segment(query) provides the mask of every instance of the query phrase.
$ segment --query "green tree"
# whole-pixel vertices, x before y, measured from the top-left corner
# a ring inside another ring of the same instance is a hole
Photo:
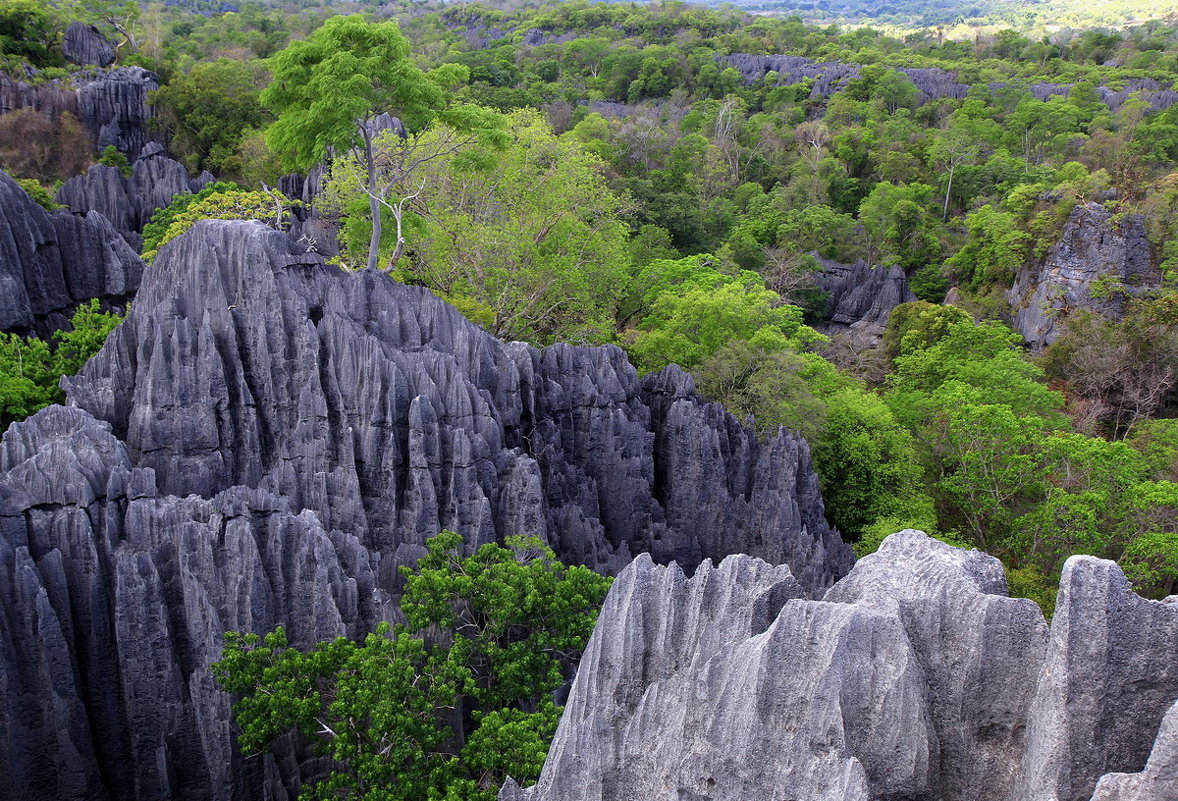
[[[116,45],[116,53],[120,52],[127,45],[132,53],[137,53],[139,49],[137,36],[142,10],[140,3],[133,0],[67,0],[67,6],[82,20],[123,38]]]
[[[958,252],[945,261],[945,268],[958,282],[978,291],[995,284],[1009,286],[1029,254],[1030,236],[1020,229],[1015,215],[997,210],[988,203],[966,216],[967,241]]]
[[[331,17],[307,39],[293,42],[269,60],[273,81],[261,95],[261,102],[278,116],[266,133],[269,146],[285,157],[292,168],[305,171],[327,158],[332,150],[338,155],[349,154],[356,167],[356,186],[367,195],[372,229],[368,253],[368,268],[377,268],[382,236],[382,207],[392,212],[399,228],[390,266],[394,266],[405,249],[401,226],[406,207],[420,192],[419,185],[411,185],[422,163],[457,152],[474,141],[490,146],[503,144],[502,121],[497,114],[474,106],[450,102],[450,88],[468,79],[467,68],[450,63],[424,73],[411,59],[408,43],[395,22],[369,23],[361,15]],[[456,136],[424,149],[423,134],[440,122]],[[380,120],[384,114],[396,116],[405,135],[381,127]]]
[[[246,62],[220,58],[216,61],[196,64],[189,72],[176,76],[170,83],[150,94],[149,101],[158,114],[153,121],[168,132],[170,151],[192,171],[208,168],[222,174],[233,161],[243,134],[247,129],[261,127],[267,120],[259,98],[268,78],[264,65],[260,61]]]
[[[100,349],[108,334],[123,318],[117,314],[101,312],[98,300],[94,299],[78,307],[71,319],[71,331],[56,331],[48,342],[35,337],[24,338],[14,334],[0,333],[0,432],[12,422],[21,420],[47,405],[62,402],[65,398],[58,385],[60,377],[77,373],[89,358]]]
[[[545,344],[559,339],[600,341],[612,337],[614,312],[628,273],[627,228],[621,217],[627,206],[606,184],[601,163],[573,137],[557,137],[540,113],[529,109],[511,114],[506,128],[511,142],[488,169],[470,169],[463,149],[419,167],[423,191],[430,199],[420,212],[420,228],[413,241],[413,254],[396,273],[415,283],[422,283],[455,303],[499,337]],[[443,125],[422,139],[427,148],[432,136],[446,138],[451,135]]]
[[[305,652],[291,646],[282,628],[264,636],[229,632],[221,660],[212,667],[221,687],[239,697],[234,704],[239,746],[249,753],[261,751],[290,730],[302,732],[315,753],[331,760],[328,775],[303,791],[308,798],[377,801],[417,801],[428,798],[456,801],[493,801],[507,774],[526,783],[537,778],[560,712],[551,699],[554,691],[567,679],[590,634],[610,581],[582,567],[565,567],[538,538],[509,537],[506,547],[490,543],[463,557],[461,536],[445,531],[430,540],[417,568],[401,568],[406,578],[402,607],[409,625],[382,625],[360,644],[341,637]],[[424,638],[414,633],[428,629],[434,635]]]
[[[859,212],[860,220],[870,237],[870,261],[878,258],[881,262],[897,264],[909,270],[924,266],[939,254],[939,243],[934,232],[934,222],[927,208],[933,192],[931,187],[919,183],[897,186],[885,181],[878,183],[860,205]]]
[[[131,177],[132,171],[132,167],[126,155],[113,145],[107,145],[101,152],[100,156],[97,163],[106,166],[114,167],[120,170],[125,178]]]
[[[796,306],[780,305],[778,295],[765,287],[762,280],[745,278],[731,279],[712,288],[685,285],[677,290],[663,292],[657,296],[628,347],[631,357],[641,372],[649,372],[673,363],[690,370],[725,345],[735,340],[743,340],[770,353],[787,349],[804,350],[826,339],[802,322],[802,310]]]
[[[61,35],[61,28],[58,20],[46,5],[36,0],[0,0],[0,59],[10,56],[39,68],[61,65],[62,59],[56,47]]]

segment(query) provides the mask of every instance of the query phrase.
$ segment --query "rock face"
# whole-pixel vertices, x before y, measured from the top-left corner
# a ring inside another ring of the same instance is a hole
[[[905,272],[897,266],[872,266],[862,260],[849,265],[818,258],[821,270],[817,285],[829,297],[822,327],[826,333],[847,333],[853,337],[859,348],[872,347],[879,343],[892,310],[899,304],[915,301],[917,297],[911,292]]]
[[[214,178],[206,172],[196,179],[190,179],[186,167],[169,157],[158,143],[151,142],[144,148],[142,156],[133,163],[131,176],[126,178],[118,168],[97,164],[91,166],[85,175],[76,176],[63,183],[54,199],[76,213],[99,212],[112,222],[114,226],[137,251],[142,247],[141,231],[156,210],[167,206],[175,194],[196,193]]]
[[[1034,702],[1035,713],[1028,731],[1028,746],[1020,783],[1023,798],[1047,801],[1085,801],[1090,798],[1098,778],[1106,772],[1137,772],[1143,768],[1166,710],[1178,699],[1178,605],[1149,601],[1136,596],[1116,564],[1090,557],[1072,557],[1065,566],[1052,627],[1052,639]],[[1160,738],[1159,748],[1172,754],[1178,749],[1178,743]],[[1178,771],[1178,764],[1170,760],[1171,771]]]
[[[112,144],[134,161],[153,136],[148,125],[154,113],[146,101],[148,93],[160,87],[156,74],[138,67],[122,67],[113,69],[95,69],[81,72],[66,81],[57,80],[36,84],[25,83],[0,74],[0,115],[23,107],[32,107],[55,117],[64,112],[74,113],[93,136],[100,150]]]
[[[1086,309],[1114,319],[1121,319],[1127,297],[1158,286],[1160,277],[1152,262],[1143,219],[1140,215],[1124,215],[1116,222],[1111,212],[1096,203],[1089,202],[1077,206],[1070,214],[1059,242],[1052,247],[1041,265],[1021,269],[1007,297],[1015,312],[1014,326],[1036,350],[1053,342],[1062,332],[1060,324],[1072,310]]]
[[[1144,770],[1135,774],[1109,773],[1101,778],[1090,801],[1161,801],[1165,799],[1178,798],[1178,702],[1170,708],[1163,720],[1152,752]]]
[[[77,305],[82,301],[97,298],[108,308],[124,306],[138,288],[144,268],[143,263],[103,216],[93,212],[81,217],[62,212],[49,213],[29,198],[22,188],[5,173],[0,172],[0,330],[44,337],[65,326]]]
[[[75,21],[68,26],[62,44],[63,55],[68,61],[81,66],[90,66],[107,67],[114,62],[115,52],[109,41],[94,26]]]
[[[836,61],[821,62],[806,57],[781,55],[758,55],[736,53],[723,57],[723,63],[736,69],[747,83],[762,79],[771,71],[777,74],[777,85],[792,85],[809,78],[814,81],[810,96],[815,99],[829,97],[860,76],[861,65]],[[896,70],[908,76],[920,92],[916,101],[922,104],[931,100],[946,98],[965,99],[970,85],[958,82],[956,72],[937,68],[899,68]],[[1167,87],[1152,79],[1133,79],[1128,85],[1115,90],[1105,86],[1097,87],[1101,100],[1113,110],[1118,109],[1132,92],[1139,92],[1154,110],[1162,110],[1178,102],[1178,95],[1173,86]],[[1067,96],[1073,84],[1039,82],[1028,86],[1034,96],[1045,101],[1053,94]],[[990,90],[1003,88],[1003,83],[991,83]]]
[[[1178,695],[1178,607],[1137,598],[1113,563],[1085,557],[1070,559],[1062,581],[1059,612],[1049,631],[1033,602],[1005,597],[1005,574],[997,559],[945,546],[916,531],[896,533],[816,602],[790,592],[789,577],[749,557],[729,557],[718,570],[700,569],[692,579],[639,557],[614,583],[585,654],[541,779],[528,791],[509,784],[500,797],[505,801],[572,801],[612,799],[824,799],[846,801],[885,799],[1031,801],[1089,799],[1101,775],[1109,770],[1145,772],[1105,777],[1096,798],[1162,801],[1176,771],[1175,712],[1159,725]]]
[[[397,568],[423,553],[423,540],[445,527],[456,529],[471,547],[517,532],[543,535],[563,558],[616,573],[639,551],[694,567],[704,559],[746,550],[793,568],[761,568],[777,578],[750,616],[768,621],[786,597],[814,596],[851,568],[851,553],[827,524],[805,443],[784,432],[762,444],[717,405],[695,398],[689,377],[674,368],[640,382],[619,349],[501,344],[424,290],[398,285],[380,273],[344,274],[262,224],[208,220],[164,248],[147,274],[129,316],[80,375],[65,382],[70,408],[52,407],[11,428],[0,445],[0,670],[8,690],[0,707],[0,758],[13,769],[0,775],[0,797],[19,799],[283,799],[298,783],[298,762],[288,757],[241,760],[231,744],[228,705],[208,674],[226,629],[265,631],[282,622],[301,645],[340,634],[357,635],[394,615]],[[719,640],[727,623],[705,636]]]

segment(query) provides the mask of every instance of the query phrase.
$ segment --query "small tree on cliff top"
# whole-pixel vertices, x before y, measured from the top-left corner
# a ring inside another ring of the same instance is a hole
[[[424,73],[410,58],[408,43],[395,22],[369,23],[359,15],[332,17],[306,40],[293,42],[269,60],[274,80],[261,96],[261,102],[277,114],[277,121],[267,130],[267,142],[294,169],[305,171],[335,152],[350,154],[358,165],[357,184],[367,194],[373,225],[367,267],[376,268],[381,237],[381,209],[390,209],[397,223],[397,242],[390,268],[403,253],[402,215],[421,190],[410,185],[421,165],[475,141],[498,146],[505,141],[502,118],[494,112],[471,105],[449,102],[449,89],[469,78],[467,69],[450,63]],[[420,135],[439,122],[463,135],[447,141],[445,153],[426,147]],[[398,117],[404,131],[390,135],[377,121],[385,113]]]

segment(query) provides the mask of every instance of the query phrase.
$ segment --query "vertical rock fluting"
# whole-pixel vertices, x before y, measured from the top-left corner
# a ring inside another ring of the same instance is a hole
[[[84,214],[94,210],[104,215],[137,251],[142,247],[142,230],[156,210],[167,206],[175,195],[199,192],[213,177],[207,173],[190,180],[187,169],[183,165],[167,156],[162,147],[155,143],[148,143],[143,149],[142,156],[134,162],[130,176],[125,177],[118,168],[97,164],[90,167],[86,174],[70,178],[57,191],[55,200],[76,213]]]
[[[819,329],[828,335],[847,337],[856,350],[879,346],[891,312],[898,305],[916,300],[904,271],[898,266],[873,266],[861,260],[852,264],[844,264],[817,257],[821,270],[818,279],[818,286],[828,297],[825,311]]]
[[[424,540],[445,526],[460,531],[470,546],[515,533],[539,533],[565,558],[616,573],[641,550],[694,567],[702,559],[747,550],[792,565],[788,596],[817,594],[851,567],[851,552],[826,523],[805,443],[784,432],[762,444],[721,410],[692,396],[690,378],[675,369],[641,382],[619,349],[501,344],[423,289],[401,286],[379,273],[345,274],[259,223],[208,221],[164,248],[147,274],[127,319],[80,375],[64,381],[71,407],[51,407],[9,430],[0,444],[0,567],[5,579],[0,650],[7,691],[0,714],[0,750],[12,770],[0,776],[0,796],[21,799],[278,799],[298,785],[298,762],[288,757],[242,760],[232,746],[228,701],[208,674],[226,630],[266,631],[281,623],[303,645],[337,635],[357,636],[395,614],[396,568],[422,554]],[[768,621],[787,589],[767,595],[758,614]]]
[[[154,73],[139,67],[121,67],[109,69],[96,68],[81,72],[71,78],[40,83],[28,83],[0,74],[0,115],[27,106],[55,117],[66,111],[75,114],[94,137],[99,151],[111,144],[123,152],[133,161],[139,157],[141,151],[153,138],[149,126],[153,112],[147,101],[148,93],[159,88],[158,78]]]
[[[107,308],[121,306],[130,300],[139,285],[145,265],[102,215],[93,212],[81,218],[64,212],[47,212],[28,197],[22,188],[5,173],[0,172],[0,331],[36,334],[45,337],[65,326],[79,302],[98,297]]]
[[[1014,326],[1036,350],[1050,344],[1062,333],[1061,324],[1072,310],[1089,310],[1116,320],[1121,318],[1128,298],[1157,287],[1160,277],[1151,260],[1150,248],[1142,215],[1127,215],[1115,222],[1112,212],[1097,204],[1089,202],[1078,205],[1069,216],[1059,241],[1051,248],[1042,264],[1024,268],[1018,274],[1007,297],[1015,312]]]
[[[750,557],[729,557],[717,571],[700,569],[690,580],[641,556],[619,576],[606,600],[538,785],[524,791],[510,783],[500,797],[505,801],[749,799],[1064,801],[1171,801],[1178,769],[1176,654],[1178,605],[1146,601],[1133,594],[1115,564],[1085,556],[1069,559],[1051,632],[1032,601],[1007,598],[1003,566],[990,556],[949,547],[912,530],[894,535],[816,602],[789,592],[790,577]],[[771,586],[780,588],[776,602],[760,604],[767,617],[751,613]]]
[[[61,46],[64,57],[72,63],[83,66],[109,67],[116,57],[114,48],[95,26],[73,21],[67,28]]]
[[[1163,716],[1178,696],[1178,605],[1145,600],[1136,595],[1116,564],[1090,557],[1072,557],[1064,567],[1052,631],[1052,641],[1035,699],[1035,714],[1029,730],[1029,745],[1021,782],[1024,797],[1052,801],[1087,801],[1098,779],[1104,773],[1141,771]]]

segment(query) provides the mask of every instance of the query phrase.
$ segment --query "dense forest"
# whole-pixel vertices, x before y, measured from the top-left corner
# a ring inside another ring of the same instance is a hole
[[[176,199],[145,231],[146,255],[204,216],[267,217],[281,176],[291,167],[317,171],[320,191],[302,199],[339,234],[338,263],[359,268],[371,257],[400,280],[429,287],[502,339],[621,343],[642,373],[674,362],[691,371],[701,392],[767,431],[784,424],[810,440],[830,520],[865,553],[887,533],[911,525],[1003,556],[1016,589],[1045,601],[1063,559],[1080,551],[1118,558],[1148,592],[1172,593],[1178,561],[1177,427],[1169,415],[1177,368],[1178,161],[1178,27],[1158,22],[1033,40],[1010,29],[962,42],[924,29],[899,40],[869,28],[810,27],[795,18],[748,17],[730,8],[570,3],[521,10],[480,5],[389,4],[366,11],[372,22],[396,20],[398,53],[417,80],[445,87],[448,106],[402,113],[404,125],[376,137],[383,196],[376,249],[362,158],[316,150],[265,132],[289,103],[269,86],[287,43],[307,37],[340,6],[85,3],[57,8],[10,0],[4,3],[4,57],[34,82],[67,79],[59,41],[67,21],[83,17],[107,32],[120,65],[141,65],[159,76],[153,125],[192,174],[208,169],[224,182]],[[1082,238],[1142,233],[1128,245],[1149,264],[1136,274],[1099,274],[1084,309],[1013,292],[1034,278],[1065,232]],[[14,175],[51,188],[85,168],[79,126],[25,109],[0,117],[0,161]],[[906,301],[870,331],[833,322],[824,264],[890,267]],[[1038,302],[1038,329],[1009,327]]]
[[[679,364],[699,391],[769,438],[785,427],[806,438],[828,518],[861,557],[906,527],[1001,558],[1012,595],[1034,599],[1050,616],[1064,560],[1077,553],[1117,560],[1140,594],[1161,599],[1178,591],[1178,17],[1163,7],[1103,3],[1075,12],[1052,2],[1013,10],[1006,4],[771,2],[713,8],[674,3],[366,3],[62,0],[0,0],[0,165],[42,209],[75,208],[79,175],[131,181],[139,154],[104,145],[70,109],[29,101],[125,67],[149,82],[150,133],[185,170],[180,189],[116,225],[150,269],[200,220],[262,220],[348,271],[383,270],[403,284],[427,288],[502,341],[620,345],[641,376]],[[421,797],[444,785],[452,798],[493,799],[505,779],[538,777],[559,711],[550,698],[572,672],[608,583],[586,569],[565,569],[538,539],[462,554],[462,536],[444,534],[416,568],[401,567],[410,624],[303,654],[283,634],[234,636],[217,668],[224,687],[246,698],[236,710],[243,745],[261,750],[291,727],[334,736],[325,755],[356,770],[323,783],[317,792],[391,782]],[[57,379],[76,373],[121,318],[96,300],[79,307],[57,333],[21,329],[0,333],[0,422],[6,426],[64,398]],[[371,682],[379,680],[413,702],[389,718],[376,743],[335,735],[371,717]],[[341,701],[319,708],[318,682],[330,680]],[[435,710],[455,707],[467,713],[440,725]],[[366,761],[369,752],[405,747],[391,760]],[[416,633],[443,631],[448,651]],[[460,761],[445,749],[455,736],[465,744]]]

